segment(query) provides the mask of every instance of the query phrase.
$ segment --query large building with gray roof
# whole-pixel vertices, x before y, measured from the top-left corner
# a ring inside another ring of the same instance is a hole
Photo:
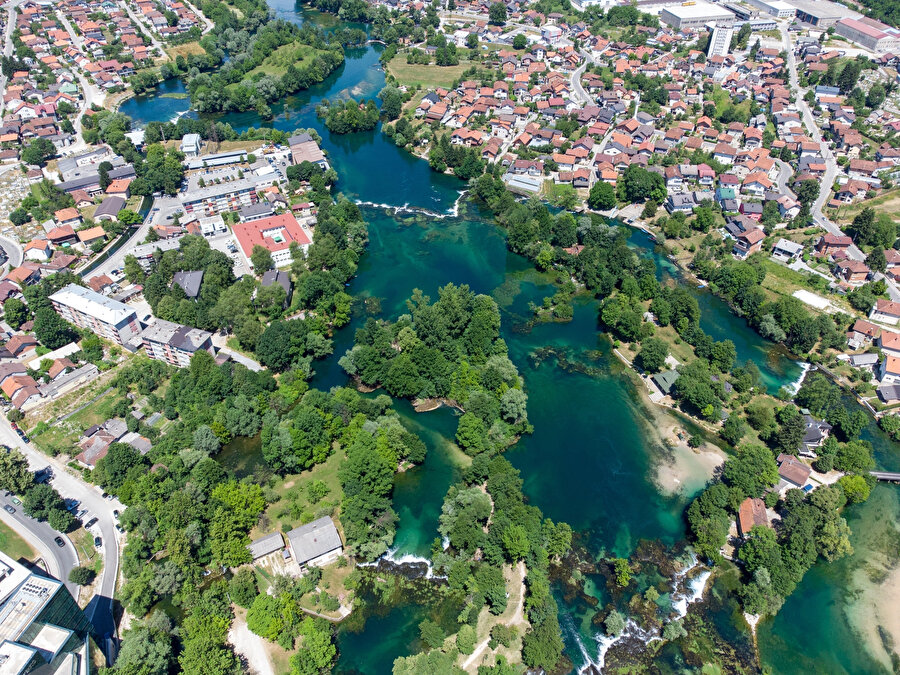
[[[337,559],[342,552],[342,542],[339,534],[331,518],[326,516],[294,529],[287,534],[289,544],[294,561],[301,566],[320,566]]]

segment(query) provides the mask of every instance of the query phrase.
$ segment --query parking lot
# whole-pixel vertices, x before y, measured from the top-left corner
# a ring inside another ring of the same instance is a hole
[[[240,277],[251,272],[249,262],[242,253],[234,235],[229,230],[229,232],[206,238],[213,249],[221,251],[227,255],[234,261],[233,271],[236,277]]]

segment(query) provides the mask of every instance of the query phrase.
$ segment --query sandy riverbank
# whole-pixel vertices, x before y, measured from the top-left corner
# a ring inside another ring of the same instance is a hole
[[[661,492],[667,495],[683,494],[692,495],[701,489],[714,474],[716,470],[726,459],[726,454],[713,444],[705,443],[698,448],[691,448],[687,443],[688,436],[679,423],[668,415],[658,414],[656,418],[656,428],[662,444],[666,449],[657,466],[655,481]],[[680,429],[682,438],[677,435]]]
[[[853,572],[852,583],[856,594],[854,599],[846,608],[847,620],[867,646],[867,652],[875,659],[884,666],[887,672],[894,672],[893,658],[900,656],[900,599],[900,565],[884,572],[886,576],[876,582],[871,578],[872,570],[869,566],[863,566]],[[881,569],[881,565],[873,564],[872,567]]]

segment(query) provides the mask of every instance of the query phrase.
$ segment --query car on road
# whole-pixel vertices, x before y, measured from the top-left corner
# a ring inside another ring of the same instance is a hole
[[[102,541],[101,537],[97,536],[94,539],[94,545],[97,549],[102,547]]]
[[[34,474],[36,482],[41,483],[51,480],[54,476],[53,472],[51,467],[48,466],[35,472]]]
[[[84,528],[87,529],[91,528],[94,525],[98,522],[98,518],[97,517],[93,517],[85,523]]]
[[[58,547],[64,547],[65,543],[62,537],[58,536],[54,538],[54,542],[56,543]]]
[[[16,512],[15,508],[14,508],[10,505],[4,505],[4,509],[9,513],[11,514],[15,514]]]

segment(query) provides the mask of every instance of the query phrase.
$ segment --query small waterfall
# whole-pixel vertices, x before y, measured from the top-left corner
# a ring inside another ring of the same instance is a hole
[[[427,209],[416,207],[411,207],[407,204],[400,206],[383,203],[377,203],[369,201],[356,200],[356,205],[383,209],[398,214],[415,214],[425,215],[435,219],[445,219],[454,216],[455,208],[446,213],[441,214]]]
[[[792,383],[788,385],[785,385],[785,389],[792,395],[796,395],[800,388],[806,375],[812,367],[811,363],[801,362],[801,372],[797,379]]]
[[[633,641],[646,645],[656,640],[662,640],[661,633],[658,629],[644,630],[632,619],[627,619],[623,632],[617,636],[608,636],[601,633],[594,636],[597,647],[597,655],[592,658],[588,652],[573,625],[571,629],[585,663],[579,670],[579,675],[599,675],[605,666],[606,655],[615,644],[626,641]],[[707,583],[712,573],[710,569],[705,569],[694,577],[686,580],[691,571],[702,565],[692,553],[689,564],[675,574],[672,580],[672,605],[674,614],[665,623],[681,620],[686,616],[689,606],[701,600]],[[570,624],[572,618],[566,617]]]
[[[376,560],[369,562],[357,563],[357,567],[371,567],[381,571],[401,573],[411,579],[446,579],[446,576],[435,574],[431,561],[427,558],[408,553],[397,555],[397,549],[390,549]]]

